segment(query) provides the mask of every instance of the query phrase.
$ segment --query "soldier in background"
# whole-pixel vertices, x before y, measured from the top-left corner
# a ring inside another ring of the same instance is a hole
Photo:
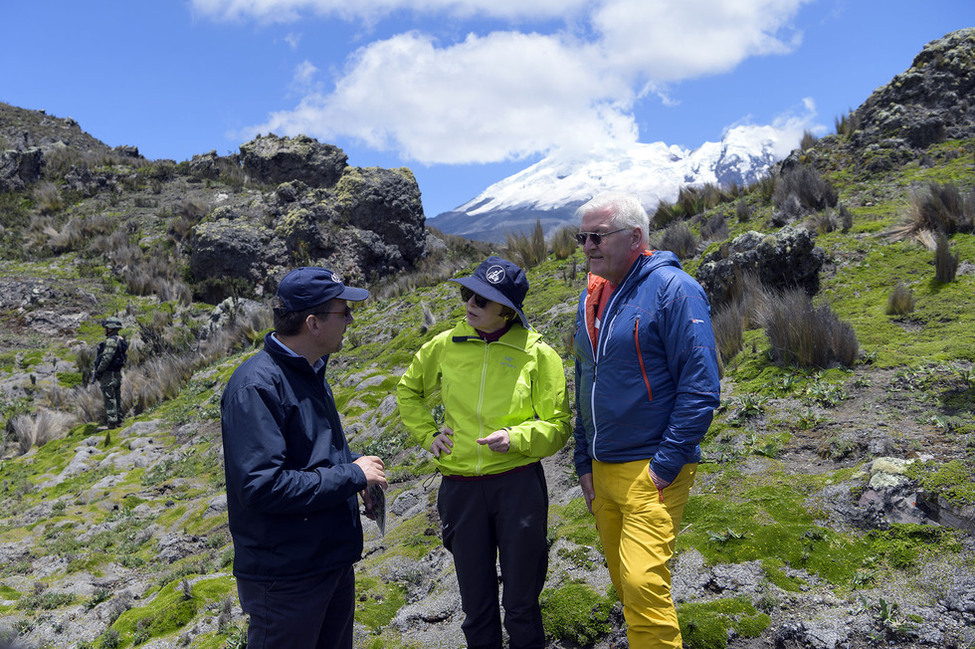
[[[109,317],[102,322],[104,328],[106,339],[98,345],[97,353],[94,364],[93,379],[98,380],[103,394],[107,427],[112,428],[122,425],[123,411],[121,403],[121,370],[125,363],[127,355],[127,342],[119,333],[122,327],[120,319],[116,317]]]

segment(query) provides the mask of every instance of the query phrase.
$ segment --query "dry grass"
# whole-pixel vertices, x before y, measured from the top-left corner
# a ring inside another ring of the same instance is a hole
[[[947,237],[943,233],[939,233],[936,238],[936,244],[934,258],[936,281],[943,283],[949,283],[955,281],[959,260],[959,254],[952,254],[950,244]]]
[[[41,180],[35,186],[33,192],[33,198],[36,206],[41,215],[46,215],[53,214],[61,211],[65,206],[65,202],[57,186],[49,180]]]
[[[838,198],[836,190],[812,167],[805,165],[798,165],[779,176],[776,180],[772,199],[775,206],[784,216],[791,220],[806,212],[813,211],[820,211],[836,206]]]
[[[74,414],[50,410],[46,408],[40,408],[36,415],[32,416],[27,414],[15,416],[11,422],[11,426],[17,438],[21,454],[27,453],[34,446],[42,446],[52,440],[64,437],[71,426],[78,422]]]
[[[772,355],[775,361],[781,364],[812,368],[826,368],[838,365],[851,368],[857,360],[859,349],[856,333],[850,324],[839,320],[828,305],[814,306],[811,299],[802,291],[797,289],[775,294],[770,298],[761,314],[763,327],[772,347]]]
[[[526,270],[542,263],[547,257],[548,251],[541,222],[536,219],[536,223],[530,235],[510,232],[506,234],[506,257]]]
[[[672,224],[661,231],[655,233],[651,236],[650,249],[667,250],[673,252],[679,259],[686,259],[696,254],[700,242],[698,238],[683,221]]]
[[[924,187],[912,191],[908,209],[901,223],[887,233],[895,240],[914,238],[929,245],[935,241],[928,233],[949,235],[959,232],[975,232],[975,226],[973,220],[975,212],[975,202],[970,196],[967,201],[954,184],[930,183]]]
[[[902,282],[899,282],[889,295],[886,310],[887,315],[903,316],[913,312],[915,307],[915,298],[911,289]]]
[[[551,249],[554,256],[558,259],[566,259],[574,252],[577,247],[577,243],[575,237],[578,228],[572,225],[564,225],[557,229],[553,234],[551,241]]]

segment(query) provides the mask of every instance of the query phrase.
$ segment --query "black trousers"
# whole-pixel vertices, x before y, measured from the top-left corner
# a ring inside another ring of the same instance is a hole
[[[355,579],[352,565],[316,577],[298,580],[256,581],[237,578],[238,592],[242,608],[250,617],[247,649],[352,649]]]
[[[511,649],[541,649],[546,645],[538,599],[543,587],[548,568],[547,527],[548,493],[541,463],[534,463],[523,470],[475,480],[442,479],[438,496],[438,509],[441,519],[444,545],[453,555],[465,619],[462,625],[469,649],[501,649],[502,641],[496,563],[500,563],[503,587],[504,627],[508,633]]]

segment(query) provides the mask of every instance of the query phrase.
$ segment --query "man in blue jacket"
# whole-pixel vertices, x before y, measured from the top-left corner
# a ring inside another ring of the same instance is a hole
[[[577,236],[589,262],[590,275],[578,307],[574,345],[577,412],[574,459],[583,494],[596,520],[612,581],[622,602],[630,649],[681,649],[682,641],[671,593],[668,564],[700,455],[699,443],[707,430],[719,400],[719,376],[709,304],[701,286],[681,268],[675,254],[648,250],[649,217],[635,196],[604,193],[579,208],[582,229]]]
[[[368,486],[387,487],[382,459],[350,452],[325,373],[328,356],[338,351],[353,314],[347,302],[365,300],[368,291],[345,286],[335,274],[325,268],[297,268],[282,280],[277,290],[273,333],[266,335],[264,349],[239,366],[228,383],[221,401],[222,428],[230,529],[235,547],[234,569],[242,608],[250,617],[247,646],[252,649],[350,649],[352,645],[354,602],[354,562],[360,559],[363,545],[357,493],[364,497],[367,515],[372,515]]]

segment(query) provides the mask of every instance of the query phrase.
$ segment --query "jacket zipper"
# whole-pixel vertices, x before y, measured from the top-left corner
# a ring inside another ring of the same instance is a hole
[[[475,475],[481,475],[483,463],[482,452],[482,445],[477,443],[476,440],[484,437],[482,410],[487,370],[489,358],[489,343],[484,343],[484,360],[482,363],[482,370],[479,389],[477,409],[479,433],[474,442],[476,448],[477,460],[474,471]]]
[[[648,378],[645,368],[645,364],[643,358],[638,335],[639,329],[639,317],[637,317],[635,321],[634,332],[634,341],[643,379],[647,390],[649,401],[653,400],[651,387]]]

